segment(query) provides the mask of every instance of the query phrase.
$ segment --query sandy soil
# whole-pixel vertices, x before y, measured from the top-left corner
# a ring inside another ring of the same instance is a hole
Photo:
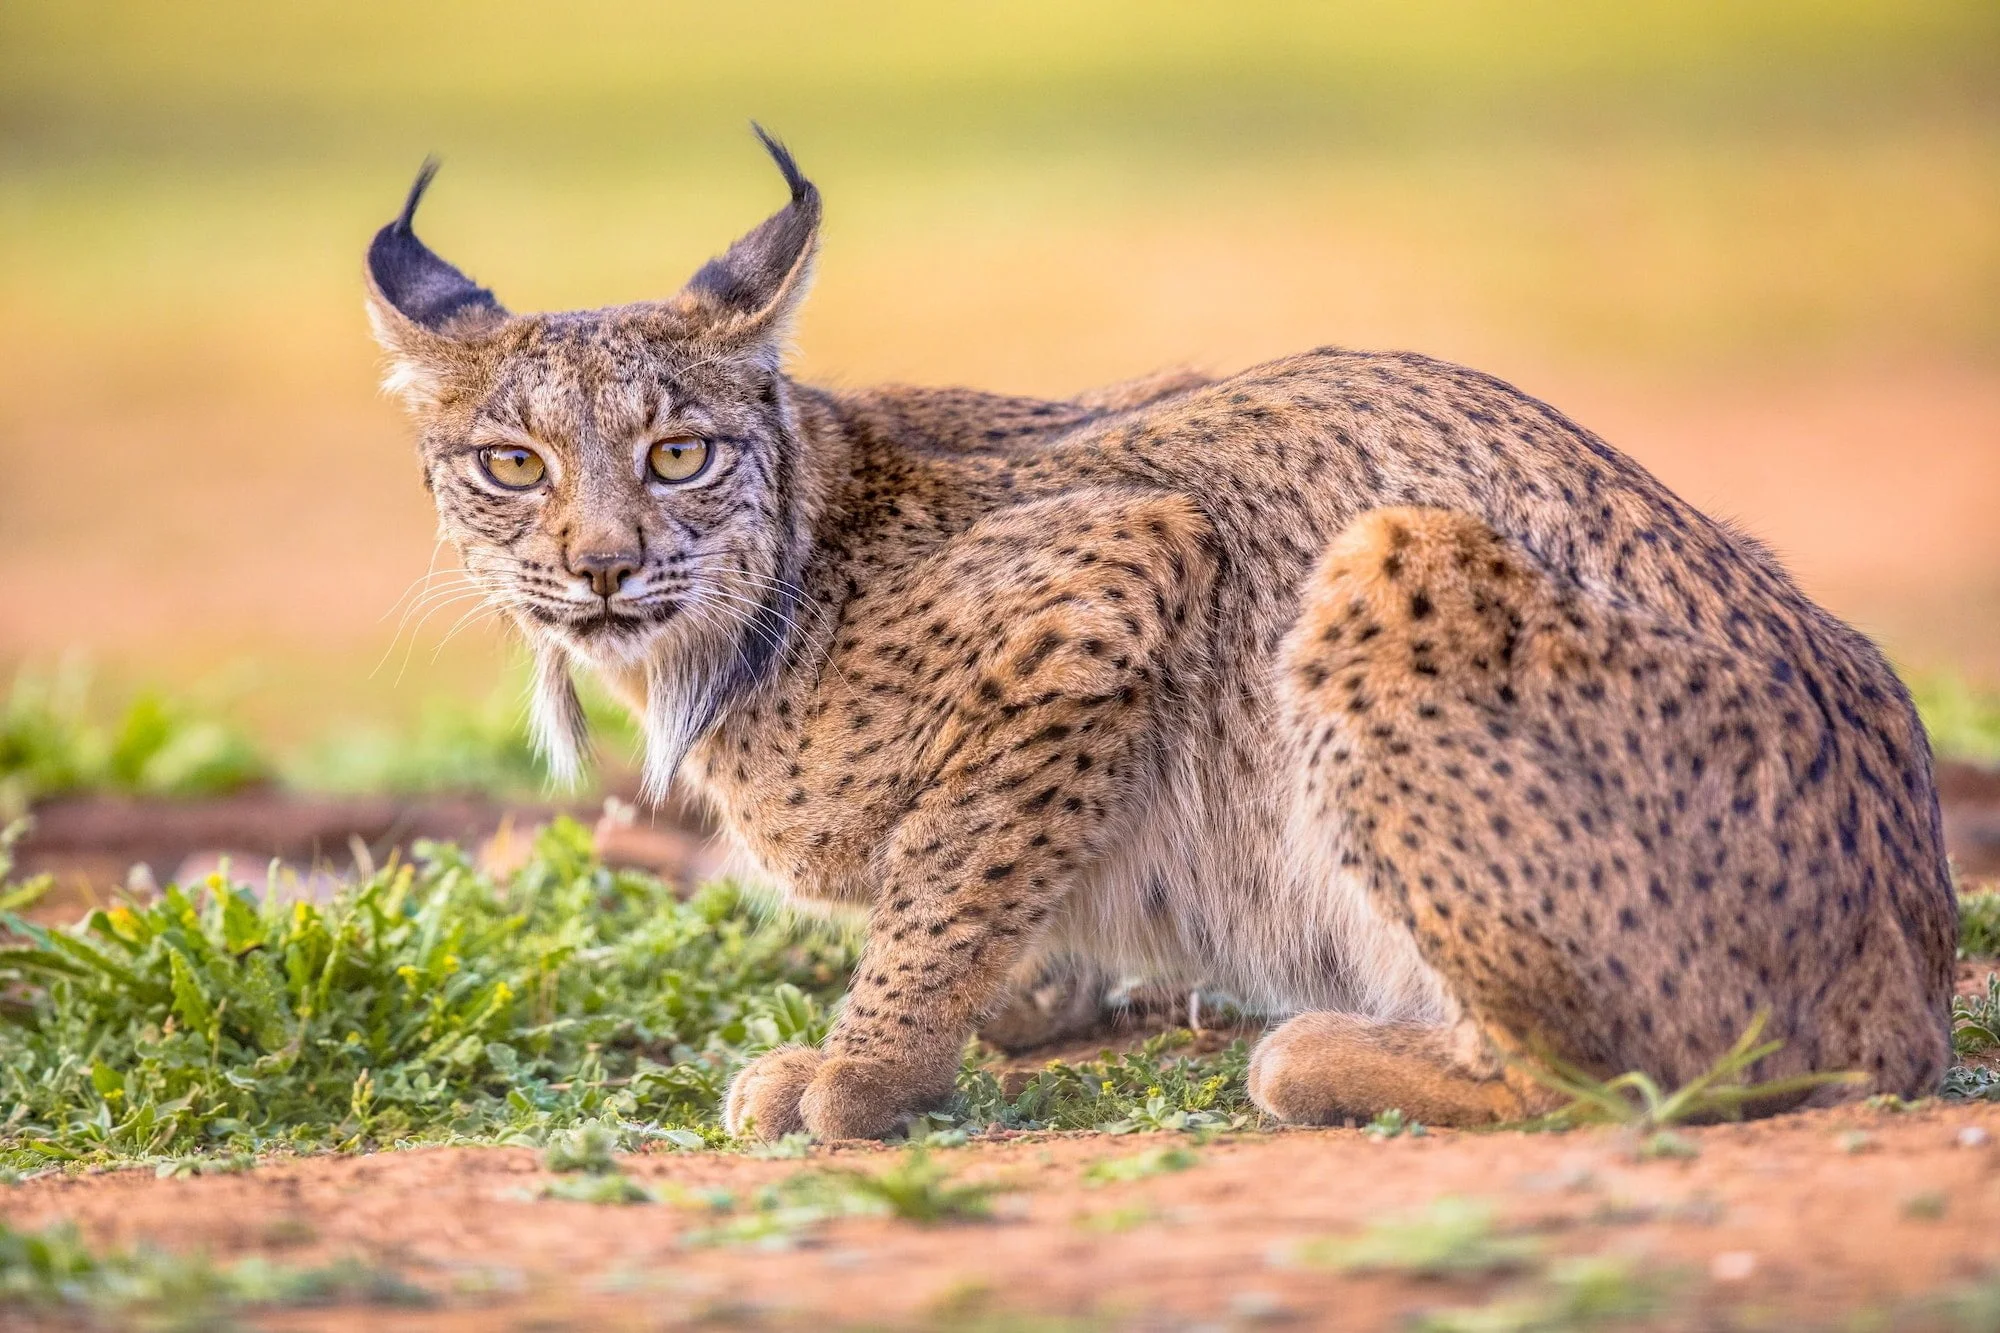
[[[784,1250],[687,1244],[711,1218],[672,1204],[598,1205],[534,1198],[550,1177],[527,1149],[444,1149],[269,1163],[243,1175],[159,1181],[149,1171],[35,1180],[0,1194],[0,1214],[16,1226],[73,1217],[93,1239],[304,1263],[355,1254],[442,1294],[428,1312],[352,1308],[285,1314],[273,1328],[649,1328],[733,1324],[782,1327],[959,1327],[979,1311],[1078,1316],[1115,1328],[1237,1327],[1269,1321],[1358,1330],[1397,1327],[1411,1311],[1502,1298],[1523,1280],[1490,1277],[1446,1282],[1336,1272],[1301,1261],[1295,1248],[1449,1196],[1491,1201],[1501,1230],[1535,1236],[1550,1255],[1621,1255],[1668,1292],[1663,1327],[1828,1327],[1871,1309],[1908,1328],[1917,1305],[2000,1264],[2000,1106],[1925,1107],[1903,1113],[1862,1107],[1686,1131],[1700,1153],[1690,1160],[1638,1160],[1618,1130],[1549,1135],[1447,1133],[1378,1142],[1355,1130],[1292,1131],[1213,1142],[1182,1172],[1093,1188],[1083,1177],[1089,1162],[1161,1146],[1161,1138],[1027,1135],[940,1153],[965,1178],[1009,1185],[992,1221],[931,1226],[874,1218],[828,1222]],[[883,1168],[894,1149],[838,1144],[799,1162],[668,1152],[633,1155],[624,1166],[639,1182],[746,1192],[806,1168]]]

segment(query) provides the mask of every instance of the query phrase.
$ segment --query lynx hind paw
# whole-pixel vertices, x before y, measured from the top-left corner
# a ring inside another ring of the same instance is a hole
[[[1310,1012],[1291,1019],[1266,1036],[1253,1052],[1248,1077],[1250,1097],[1266,1113],[1286,1123],[1332,1125],[1350,1119],[1364,1122],[1392,1108],[1430,1125],[1475,1125],[1517,1118],[1525,1111],[1519,1093],[1503,1079],[1477,1076],[1460,1068],[1454,1059],[1454,1033],[1448,1029],[1379,1022],[1348,1014]]]
[[[730,1083],[725,1102],[725,1126],[733,1136],[753,1136],[764,1141],[773,1141],[808,1128],[801,1111],[801,1098],[826,1059],[819,1048],[787,1045],[765,1053],[741,1070]]]

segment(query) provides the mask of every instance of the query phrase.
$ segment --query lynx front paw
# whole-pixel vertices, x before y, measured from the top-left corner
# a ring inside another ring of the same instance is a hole
[[[807,1128],[801,1112],[801,1098],[827,1059],[817,1047],[785,1046],[767,1052],[739,1071],[728,1089],[725,1106],[725,1126],[732,1135],[752,1135],[768,1142]]]
[[[806,1128],[821,1140],[880,1138],[895,1130],[909,1114],[939,1105],[949,1097],[952,1085],[951,1070],[942,1079],[927,1077],[905,1065],[861,1057],[837,1056],[827,1059],[812,1078],[799,1104]]]

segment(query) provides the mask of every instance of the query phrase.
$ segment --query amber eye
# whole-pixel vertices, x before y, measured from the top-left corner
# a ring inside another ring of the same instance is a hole
[[[510,489],[528,489],[540,483],[546,475],[546,466],[541,457],[531,449],[518,446],[500,446],[482,449],[479,454],[480,461],[488,476],[497,483]]]
[[[649,469],[660,480],[677,483],[690,480],[702,473],[707,465],[711,452],[708,441],[692,436],[674,436],[657,441],[650,446],[647,457]]]

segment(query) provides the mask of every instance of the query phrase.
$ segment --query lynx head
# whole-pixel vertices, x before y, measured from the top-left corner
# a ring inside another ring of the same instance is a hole
[[[416,238],[411,219],[435,169],[427,162],[400,216],[376,234],[367,255],[368,311],[389,363],[386,385],[404,399],[418,423],[422,469],[446,536],[481,589],[510,615],[536,652],[534,711],[537,736],[559,778],[574,777],[585,732],[570,673],[571,661],[646,680],[649,784],[658,792],[722,706],[761,675],[790,631],[806,528],[798,509],[799,428],[780,363],[789,328],[809,282],[820,218],[820,197],[781,145],[757,129],[791,189],[790,203],[705,266],[673,298],[593,311],[518,316]]]

